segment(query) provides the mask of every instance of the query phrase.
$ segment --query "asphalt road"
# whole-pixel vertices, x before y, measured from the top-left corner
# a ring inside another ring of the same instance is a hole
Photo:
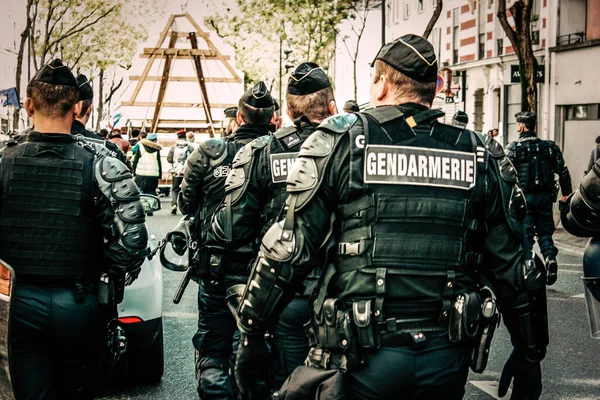
[[[558,282],[548,290],[550,337],[551,342],[546,358],[542,363],[543,383],[544,387],[542,399],[555,400],[600,400],[600,341],[590,338],[581,280],[581,256],[569,236],[562,234],[560,238],[561,251],[558,257],[560,273]],[[196,328],[197,305],[196,301],[197,285],[191,282],[180,304],[172,304],[172,298],[183,274],[164,270],[164,323],[165,345],[165,374],[160,384],[149,386],[108,388],[104,399],[198,399],[195,384],[191,338]],[[470,374],[464,399],[473,400],[487,400],[495,398],[496,383],[512,348],[506,331],[502,325],[495,335],[489,359],[488,367],[483,374]],[[177,223],[178,218],[169,214],[168,203],[162,203],[165,208],[148,219],[149,231],[159,240]]]

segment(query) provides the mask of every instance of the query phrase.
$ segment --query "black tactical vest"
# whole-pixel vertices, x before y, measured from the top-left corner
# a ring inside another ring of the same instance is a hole
[[[303,124],[299,130],[296,126],[284,128],[275,133],[265,150],[267,166],[267,173],[271,182],[267,196],[269,202],[263,211],[261,237],[275,223],[278,216],[285,204],[286,199],[288,195],[286,188],[286,183],[287,177],[297,159],[301,147],[304,142],[316,129],[316,125],[308,124]]]
[[[70,141],[51,142],[33,141],[7,147],[1,162],[1,183],[3,192],[0,202],[0,256],[15,269],[19,282],[67,282],[79,277],[98,277],[102,261],[103,236],[99,229],[94,229],[94,196],[100,193],[94,186],[94,158],[93,154],[79,146],[69,137]]]
[[[211,164],[208,172],[204,175],[202,187],[203,200],[201,212],[201,238],[205,237],[204,233],[210,228],[212,216],[225,197],[225,191],[224,186],[226,178],[231,169],[232,162],[236,154],[243,146],[251,141],[251,139],[238,141],[232,140],[226,140],[226,149],[224,157],[214,160],[208,159]]]
[[[530,136],[520,139],[513,144],[514,148],[512,150],[515,154],[511,157],[518,174],[518,185],[525,191],[537,191],[553,190],[555,183],[554,171],[556,167],[556,154],[551,142],[542,140],[534,136]]]
[[[335,261],[337,276],[331,282],[330,293],[346,301],[373,299],[373,315],[381,322],[386,318],[437,320],[446,316],[457,294],[475,285],[464,273],[476,269],[481,264],[483,247],[482,199],[485,170],[485,149],[477,144],[474,134],[469,131],[437,123],[438,111],[428,110],[418,116],[405,118],[397,106],[371,110],[372,115],[360,115],[362,119],[350,130],[349,201],[337,208],[334,233],[338,246]]]

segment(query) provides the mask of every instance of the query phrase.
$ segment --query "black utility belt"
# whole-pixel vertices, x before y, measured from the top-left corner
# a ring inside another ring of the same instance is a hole
[[[421,320],[405,320],[392,317],[376,318],[372,310],[374,300],[361,300],[351,302],[349,307],[345,308],[344,303],[338,299],[326,299],[319,314],[313,316],[312,326],[309,330],[309,337],[312,345],[316,345],[329,350],[345,350],[351,347],[357,349],[375,349],[381,346],[416,344],[424,341],[424,333],[448,331],[448,320],[441,321]]]
[[[347,308],[341,300],[332,298],[324,300],[321,312],[314,315],[307,329],[310,347],[316,347],[330,351],[348,351],[353,352],[369,349],[376,349],[382,346],[404,346],[411,345],[418,348],[426,342],[428,336],[447,333],[451,342],[468,344],[473,346],[471,357],[471,368],[476,372],[482,372],[486,365],[489,346],[499,317],[493,292],[488,288],[461,294],[455,298],[448,317],[440,320],[420,319],[377,318],[372,311],[373,299],[354,301]]]

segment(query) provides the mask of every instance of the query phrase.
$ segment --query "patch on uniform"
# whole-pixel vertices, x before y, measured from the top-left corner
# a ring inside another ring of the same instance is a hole
[[[288,175],[297,159],[299,152],[295,152],[293,153],[288,153],[270,154],[271,169],[272,181],[274,183],[285,183]]]
[[[215,168],[213,173],[214,177],[218,178],[225,177],[229,174],[230,170],[230,166],[226,165],[222,165],[224,166],[219,166]]]
[[[293,133],[278,140],[283,144],[283,145],[288,150],[296,146],[301,143],[302,143],[302,139],[298,133]]]
[[[103,139],[98,139],[94,138],[84,137],[84,140],[88,142],[94,143],[100,145],[104,147],[106,147],[105,140]]]
[[[367,145],[365,150],[364,165],[364,183],[379,184],[412,185],[444,187],[468,190],[474,187],[476,179],[476,154],[464,152],[404,146]]]

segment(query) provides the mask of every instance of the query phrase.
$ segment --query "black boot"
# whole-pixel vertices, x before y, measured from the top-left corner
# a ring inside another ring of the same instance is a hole
[[[558,267],[555,257],[547,257],[546,259],[547,281],[547,285],[550,286],[554,284],[557,281]]]

